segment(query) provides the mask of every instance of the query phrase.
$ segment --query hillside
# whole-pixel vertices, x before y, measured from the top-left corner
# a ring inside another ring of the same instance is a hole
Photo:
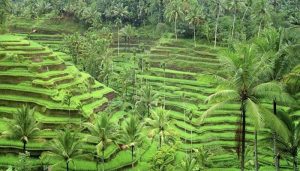
[[[300,1],[290,0],[226,0],[69,0],[0,0],[0,171],[176,171],[299,171],[300,127]]]
[[[42,130],[39,136],[41,140],[29,142],[28,147],[32,156],[39,156],[41,152],[48,149],[46,140],[53,138],[56,134],[51,129],[63,127],[68,123],[75,127],[82,126],[82,123],[90,119],[92,113],[96,113],[105,109],[109,101],[113,98],[115,94],[113,90],[96,81],[89,75],[79,71],[70,63],[63,60],[61,56],[50,49],[30,40],[26,40],[22,37],[11,35],[0,35],[0,53],[1,59],[0,64],[1,68],[0,72],[1,78],[0,84],[1,94],[0,106],[1,121],[1,132],[7,131],[7,121],[2,118],[12,118],[12,113],[16,112],[17,108],[25,104],[29,105],[36,108],[36,112],[35,116],[37,120],[42,126]],[[1,148],[1,156],[2,158],[9,154],[18,154],[22,146],[21,142],[8,139],[1,138],[0,144]],[[11,156],[9,160],[0,160],[1,166],[14,165],[18,158]]]

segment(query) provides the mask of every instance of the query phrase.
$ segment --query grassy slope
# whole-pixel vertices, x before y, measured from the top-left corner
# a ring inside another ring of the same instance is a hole
[[[199,122],[199,118],[202,114],[209,106],[204,103],[205,98],[214,92],[218,84],[213,77],[219,67],[217,53],[218,49],[213,49],[212,47],[199,43],[194,49],[192,40],[174,40],[162,39],[156,46],[152,46],[150,53],[145,54],[138,54],[151,64],[151,68],[147,71],[141,72],[139,70],[137,78],[147,80],[161,97],[166,99],[166,108],[171,110],[172,124],[172,129],[176,131],[182,142],[180,147],[183,153],[186,149],[204,147],[208,149],[212,149],[216,147],[224,147],[226,155],[221,155],[211,156],[211,160],[216,168],[210,170],[238,170],[238,162],[232,162],[237,160],[235,152],[236,143],[235,140],[235,133],[239,116],[239,104],[234,104],[228,105],[225,109],[217,111],[202,123]],[[269,129],[263,129],[259,134],[258,138],[260,143],[259,152],[259,162],[263,170],[274,169],[272,165],[273,161],[272,157],[273,155],[271,150],[265,150],[273,145],[270,143],[266,143],[262,141],[265,137],[271,135]],[[128,65],[126,59],[130,59],[132,55],[129,50],[123,52],[121,57],[125,59],[116,58],[118,62],[116,68],[121,70],[123,66]],[[247,149],[253,149],[254,129],[250,122],[247,128]],[[192,122],[184,117],[184,111],[195,110]],[[283,159],[281,162],[282,168],[291,168],[290,163]],[[143,168],[149,167],[149,163],[143,162],[134,170],[139,170],[139,167]],[[166,71],[159,67],[163,61],[166,65]],[[252,159],[251,153],[248,153],[247,158]],[[271,104],[265,104],[266,107],[271,108]],[[278,107],[287,110],[285,106]],[[250,163],[247,168],[253,168]],[[192,130],[193,136],[190,135]]]
[[[16,112],[16,106],[27,103],[38,105],[36,116],[37,120],[42,124],[43,128],[53,128],[53,125],[58,128],[62,127],[66,124],[71,123],[79,126],[92,114],[94,110],[100,107],[107,101],[106,94],[114,92],[113,90],[94,80],[89,75],[80,72],[73,66],[64,62],[58,55],[54,54],[51,50],[40,45],[32,41],[24,40],[23,37],[12,35],[0,35],[0,43],[1,45],[0,54],[4,54],[0,60],[0,89],[1,93],[0,104],[0,132],[5,131],[7,127],[6,121],[3,120],[4,117],[11,118],[12,114]],[[21,151],[22,147],[21,142],[0,137],[0,144],[1,152],[0,158],[7,158],[7,160],[0,160],[0,166],[15,165],[19,159],[13,155],[7,155],[7,151]],[[56,135],[54,130],[45,129],[40,133],[38,141],[30,141],[28,145],[28,150],[32,152],[38,150],[48,150],[49,146],[46,139],[51,139]],[[108,161],[107,167],[118,167],[119,160],[126,158],[127,152],[119,154],[117,148],[108,148],[105,153],[106,158],[114,157]],[[64,97],[62,93],[67,90],[73,93],[70,106],[63,103]],[[86,144],[86,152],[91,153],[94,151],[94,146]],[[38,159],[31,159],[32,165],[38,165]],[[12,54],[19,54],[19,57],[13,57],[7,53]],[[124,160],[123,164],[130,163],[130,160]],[[44,70],[44,66],[51,68]],[[85,134],[81,134],[82,137],[88,136]],[[52,55],[49,60],[47,55]],[[74,117],[69,117],[68,112]],[[57,62],[60,66],[56,67]],[[81,108],[78,107],[81,103]]]

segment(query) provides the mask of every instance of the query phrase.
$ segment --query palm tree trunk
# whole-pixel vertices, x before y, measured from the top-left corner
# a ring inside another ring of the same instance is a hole
[[[215,31],[214,36],[215,38],[214,43],[214,47],[216,47],[217,41],[217,37],[218,25],[220,13],[220,3],[218,0],[217,4],[218,2],[218,10],[216,22],[215,27]]]
[[[132,164],[132,168],[134,168],[134,146],[132,144],[131,149]]]
[[[148,103],[147,108],[147,112],[149,118],[150,115],[150,105]]]
[[[160,134],[159,136],[159,147],[163,146],[162,145],[162,138]]]
[[[184,109],[184,123],[186,123],[186,109]],[[185,136],[187,134],[187,130],[185,126],[184,128],[185,132]],[[187,157],[188,152],[188,148],[187,147],[185,152]],[[187,143],[187,139],[184,139],[185,143],[186,145]],[[185,97],[183,97],[183,101],[185,101]]]
[[[160,0],[160,22],[163,22],[164,21],[163,12],[163,0]]]
[[[262,21],[261,19],[259,26],[258,33],[258,37],[260,37],[261,28],[262,22]]]
[[[248,11],[249,8],[248,5],[245,11],[241,20],[243,22],[246,15]]]
[[[117,29],[118,29],[117,35],[118,33],[118,55],[119,57],[120,48],[120,44],[119,31],[119,25]]]
[[[273,149],[275,160],[275,164],[274,162],[276,170],[277,171],[281,170],[280,169],[279,162],[279,155],[277,153],[277,136],[276,132],[273,132]],[[273,112],[276,117],[277,114],[277,104],[275,98],[273,101]]]
[[[194,25],[194,47],[196,47],[196,25]]]
[[[192,138],[193,134],[192,129],[191,130],[191,143],[190,141],[191,146],[190,155],[192,156],[193,142],[193,136]]]
[[[297,151],[296,152],[293,156],[293,165],[294,171],[298,171],[298,164]]]
[[[104,148],[102,146],[102,171],[104,171]]]
[[[257,140],[257,132],[255,129],[254,135],[255,133],[254,147],[254,151],[255,155],[254,159],[255,163],[255,171],[258,171],[259,169],[258,159],[258,155]]]
[[[23,141],[23,149],[24,155],[26,152],[26,146],[27,142],[25,141]]]
[[[69,161],[67,161],[66,164],[66,171],[69,171]]]
[[[98,171],[99,169],[99,160],[97,155],[96,160],[96,170]]]
[[[106,81],[108,87],[109,85],[109,73],[106,78]]]
[[[275,159],[277,164],[276,165],[276,171],[280,171],[280,155],[281,154],[277,153],[276,158],[277,159]]]
[[[233,21],[232,26],[231,39],[232,41],[234,38],[235,25],[236,19],[236,0],[234,0],[234,10]]]
[[[176,41],[177,39],[177,16],[175,16],[175,31]]]
[[[129,51],[131,47],[130,42],[130,37],[128,37],[128,49]]]
[[[246,131],[245,133],[246,129],[245,131],[246,127],[246,114],[245,107],[245,103],[243,100],[242,105],[242,110],[241,108],[242,112],[242,147],[241,162],[241,171],[244,171],[245,157],[245,137]]]

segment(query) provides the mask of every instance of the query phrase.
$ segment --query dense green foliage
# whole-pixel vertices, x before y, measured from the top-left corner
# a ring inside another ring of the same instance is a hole
[[[0,164],[0,169],[33,170],[166,170],[184,170],[188,171],[203,170],[298,170],[300,102],[300,26],[300,1],[286,0],[121,0],[0,0]]]

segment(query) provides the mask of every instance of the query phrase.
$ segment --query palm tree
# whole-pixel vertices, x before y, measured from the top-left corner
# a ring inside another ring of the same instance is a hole
[[[277,144],[279,151],[290,154],[293,158],[293,163],[294,171],[298,171],[298,148],[300,145],[300,123],[296,122],[288,113],[291,113],[293,109],[290,110],[290,111],[286,113],[282,111],[280,111],[278,112],[278,116],[284,123],[288,129],[288,132],[285,132],[284,135],[282,133],[278,133],[279,136],[277,138],[278,144]],[[289,135],[288,139],[286,140],[281,137],[285,135]]]
[[[258,32],[257,34],[259,38],[262,29],[266,24],[267,26],[267,24],[270,19],[269,8],[269,4],[267,0],[260,0],[258,1],[254,1],[257,3],[254,3],[254,12],[255,10],[254,17],[257,18],[258,18],[259,22]]]
[[[190,134],[190,139],[191,137],[190,141],[191,149],[190,148],[190,153],[192,156],[193,144],[193,129],[191,129]],[[194,111],[190,111],[192,110],[188,111],[187,115],[190,123],[192,123],[193,115],[194,115]]]
[[[97,116],[94,121],[94,123],[85,123],[84,125],[89,131],[91,135],[90,135],[86,138],[95,143],[97,143],[96,147],[97,151],[97,156],[103,155],[102,156],[102,170],[104,170],[104,154],[105,150],[110,144],[114,143],[118,135],[118,130],[115,124],[110,120],[110,116],[106,113],[101,113],[100,116]],[[98,169],[98,158],[97,160],[97,171]]]
[[[222,0],[215,0],[213,4],[215,7],[214,6],[216,13],[216,20],[215,24],[214,39],[214,47],[216,47],[217,41],[217,35],[218,29],[219,19],[223,8],[223,4]]]
[[[63,161],[65,162],[66,166],[66,170],[69,171],[69,166],[70,162],[75,162],[72,160],[85,156],[82,152],[82,143],[76,133],[72,133],[69,129],[67,129],[63,131],[58,131],[56,138],[51,141],[51,146],[50,144],[51,151],[44,153],[41,158],[44,160],[47,158],[52,158],[59,159],[60,162],[56,164],[58,164]]]
[[[119,32],[123,22],[122,22],[124,18],[128,16],[129,14],[128,10],[128,6],[124,6],[124,4],[122,3],[118,3],[114,5],[113,4],[110,14],[112,18],[116,18],[115,23],[117,27],[118,44],[118,55],[119,57],[120,41],[120,32]]]
[[[204,21],[204,16],[203,12],[202,7],[197,4],[194,4],[191,8],[186,17],[186,19],[189,23],[189,24],[193,26],[194,38],[194,45],[196,48],[196,27],[203,23]]]
[[[288,48],[293,46],[283,45],[283,36],[284,30],[281,31],[281,35],[274,29],[266,29],[262,34],[262,36],[255,39],[255,43],[259,50],[260,51],[271,55],[272,57],[271,65],[273,66],[272,72],[270,77],[265,80],[270,82],[261,85],[259,91],[263,93],[263,96],[268,98],[273,104],[273,112],[276,117],[277,113],[277,103],[283,104],[285,105],[289,105],[294,103],[294,99],[287,93],[284,87],[280,82],[283,77],[284,73],[290,71],[292,66],[298,61],[294,61],[295,55],[293,55],[293,49],[291,55],[288,55],[285,53]],[[276,132],[273,132],[273,148],[275,159],[275,163],[276,170],[279,170],[279,161],[278,157],[279,157],[276,147]],[[273,89],[267,89],[271,87]],[[272,93],[274,92],[280,92],[278,93]]]
[[[3,132],[3,135],[6,136],[16,139],[20,139],[23,144],[23,151],[25,154],[26,150],[26,146],[29,141],[29,139],[33,139],[37,137],[37,133],[39,132],[39,124],[36,120],[34,116],[35,111],[34,107],[32,110],[28,105],[23,105],[22,107],[18,109],[16,113],[13,114],[13,119],[12,121],[7,119],[8,126],[8,130]]]
[[[69,121],[70,124],[71,117],[70,115],[71,115],[70,109],[71,101],[72,96],[73,96],[71,91],[67,90],[62,92],[63,96],[63,104],[67,105],[68,107]]]
[[[140,92],[137,94],[139,94],[139,98],[137,104],[141,104],[142,105],[146,108],[147,114],[147,116],[150,116],[150,109],[155,105],[157,105],[158,101],[158,99],[159,95],[153,91],[152,87],[148,84],[145,86],[141,87]]]
[[[221,62],[225,70],[224,74],[226,78],[219,78],[222,83],[219,87],[218,91],[207,98],[207,102],[215,104],[203,114],[201,120],[210,115],[216,109],[224,107],[224,105],[236,102],[240,102],[241,120],[241,124],[237,133],[238,146],[237,151],[241,156],[241,170],[244,170],[245,158],[245,146],[246,114],[258,131],[263,125],[263,118],[268,118],[271,123],[276,124],[280,127],[280,131],[284,131],[285,129],[284,125],[268,110],[261,105],[261,99],[264,94],[259,87],[262,86],[262,80],[272,71],[269,65],[269,56],[264,54],[257,53],[256,49],[251,45],[247,45],[245,46],[237,46],[234,51],[230,51],[223,54],[226,55],[220,57]],[[267,88],[271,90],[273,84],[266,84],[263,86],[271,86]],[[281,92],[273,92],[274,94]],[[240,146],[241,148],[241,154],[240,151]]]
[[[173,141],[174,139],[174,132],[169,126],[171,122],[171,117],[170,119],[169,111],[166,110],[161,107],[154,109],[153,112],[151,114],[150,118],[146,118],[145,120],[145,124],[146,126],[149,130],[149,137],[151,137],[153,139],[157,137],[158,135],[159,141],[159,147],[161,147],[163,143],[168,143]]]
[[[231,36],[231,40],[233,40],[234,39],[235,27],[236,20],[237,16],[237,14],[242,7],[245,7],[245,4],[243,0],[231,0],[230,2],[229,0],[228,8],[229,6],[229,10],[233,12],[233,19],[232,23]]]
[[[165,11],[165,15],[166,17],[169,21],[170,22],[174,21],[174,31],[176,38],[177,41],[177,25],[178,19],[179,19],[184,15],[182,7],[182,1],[180,0],[174,0],[172,1],[168,4],[166,9]]]
[[[162,62],[160,65],[160,68],[162,68],[164,73],[164,79],[163,83],[164,87],[164,91],[163,104],[163,108],[165,109],[166,96],[165,92],[166,94],[166,65],[167,67],[166,62]]]
[[[132,163],[132,169],[134,166],[134,152],[135,148],[142,144],[142,139],[142,126],[138,119],[138,118],[132,115],[125,123],[120,135],[121,137],[121,143],[126,145],[126,147],[130,147],[131,151]]]

